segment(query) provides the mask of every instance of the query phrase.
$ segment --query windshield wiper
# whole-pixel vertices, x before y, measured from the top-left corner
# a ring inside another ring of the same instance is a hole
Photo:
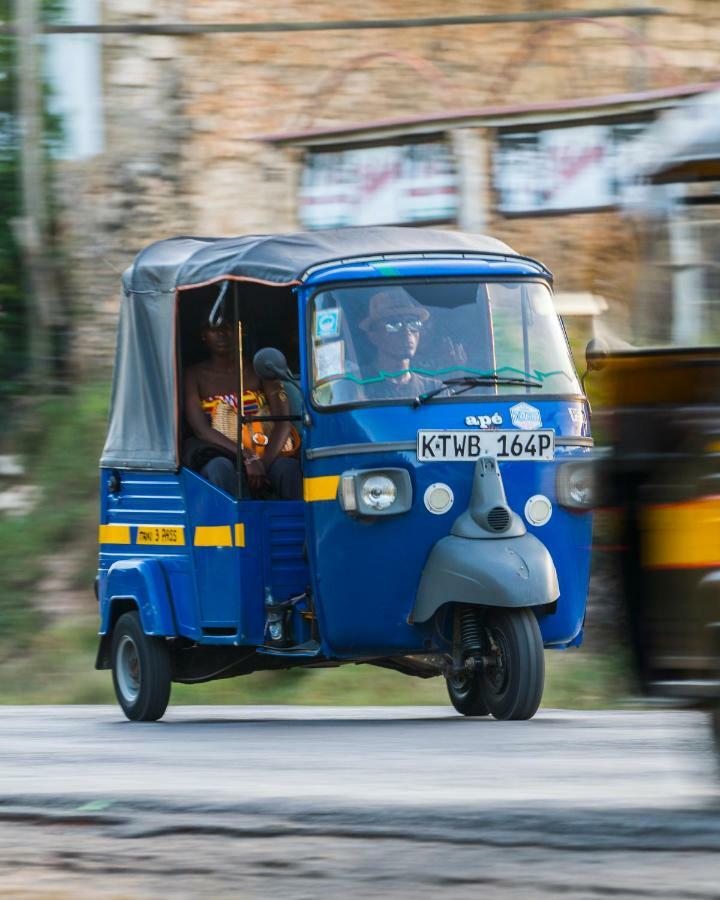
[[[538,388],[543,388],[543,383],[528,379],[508,377],[494,375],[476,376],[469,375],[460,377],[443,380],[441,386],[416,397],[413,404],[415,408],[446,390],[450,388],[450,396],[456,396],[478,386],[514,386]],[[455,386],[459,388],[454,391]]]

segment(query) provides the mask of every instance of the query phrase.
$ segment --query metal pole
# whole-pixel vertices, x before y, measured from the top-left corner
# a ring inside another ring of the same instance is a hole
[[[52,328],[58,308],[58,298],[52,271],[53,266],[48,254],[48,215],[45,191],[46,187],[43,130],[42,80],[38,47],[39,30],[38,0],[15,0],[17,79],[17,112],[19,128],[20,161],[21,219],[14,224],[23,257],[24,274],[29,290],[26,307],[27,332],[29,337],[30,371],[32,382],[42,391],[47,390],[52,366]]]
[[[235,280],[233,284],[233,315],[237,331],[237,344],[238,386],[239,390],[238,405],[238,423],[236,439],[236,459],[237,493],[238,498],[243,498],[244,494],[243,428],[245,427],[244,402],[244,371],[243,348],[243,336],[242,323],[239,312],[239,297],[238,284]]]

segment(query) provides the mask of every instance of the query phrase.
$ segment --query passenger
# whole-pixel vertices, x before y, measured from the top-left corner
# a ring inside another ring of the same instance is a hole
[[[234,338],[234,328],[230,323],[214,327],[206,326],[200,335],[209,352],[209,358],[189,368],[185,374],[185,416],[194,436],[205,447],[201,458],[213,457],[200,465],[199,472],[215,485],[233,495],[237,494],[237,477],[235,465],[238,405],[237,386],[237,357]],[[242,454],[244,479],[252,496],[262,496],[271,488],[278,499],[302,499],[302,481],[300,463],[295,457],[299,448],[299,438],[289,422],[261,423],[247,424],[243,429]],[[289,415],[288,397],[280,381],[260,381],[249,360],[243,355],[244,415]]]

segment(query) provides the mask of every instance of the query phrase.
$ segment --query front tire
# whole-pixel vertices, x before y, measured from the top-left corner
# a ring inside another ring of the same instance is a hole
[[[454,675],[447,678],[447,685],[448,695],[455,710],[465,716],[488,716],[489,710],[482,695],[481,677],[477,672]]]
[[[493,718],[503,720],[526,720],[533,717],[541,702],[544,686],[544,651],[542,638],[537,620],[530,608],[514,609],[493,609],[488,611],[484,621],[484,633],[487,643],[486,654],[492,661],[486,665],[480,677],[480,694]]]
[[[118,702],[127,718],[133,721],[155,721],[161,718],[167,709],[171,688],[171,670],[169,653],[166,644],[162,639],[144,634],[137,611],[123,613],[118,620],[113,633],[112,644],[112,671],[114,688]]]

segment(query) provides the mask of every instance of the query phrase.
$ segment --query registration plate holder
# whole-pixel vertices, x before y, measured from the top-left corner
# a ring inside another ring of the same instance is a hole
[[[424,429],[417,432],[417,459],[421,462],[472,461],[486,457],[492,457],[500,461],[552,461],[554,457],[555,432],[551,429],[527,430],[491,430],[485,431],[467,430],[434,430]]]

